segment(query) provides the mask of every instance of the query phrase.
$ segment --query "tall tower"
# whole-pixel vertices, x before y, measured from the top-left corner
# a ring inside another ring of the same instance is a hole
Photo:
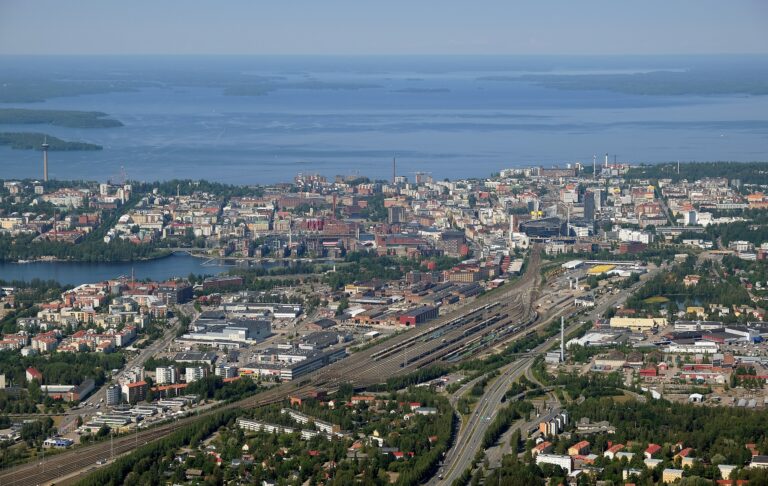
[[[561,362],[565,362],[565,352],[564,331],[564,316],[561,316],[561,333],[560,354]]]
[[[47,138],[46,136],[42,145],[43,155],[43,163],[44,181],[48,183],[48,151],[49,145],[47,142]]]
[[[593,179],[595,179],[597,178],[596,165],[596,155],[593,155]]]
[[[392,183],[395,184],[396,182],[396,159],[397,158],[393,157],[393,164],[392,168],[393,172],[392,179]]]
[[[609,163],[608,154],[609,153],[605,153],[605,161],[604,163],[606,168],[608,168]]]

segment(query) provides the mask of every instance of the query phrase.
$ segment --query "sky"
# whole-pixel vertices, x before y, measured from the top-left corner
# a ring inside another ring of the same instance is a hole
[[[395,0],[381,1],[359,0],[129,0],[0,0],[0,55],[59,54],[307,54],[311,55],[442,54],[665,54],[768,53],[768,0],[517,0]]]

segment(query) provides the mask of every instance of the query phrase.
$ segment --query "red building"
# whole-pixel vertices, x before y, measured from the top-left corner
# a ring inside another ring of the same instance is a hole
[[[404,325],[409,326],[413,326],[420,324],[437,317],[439,313],[438,308],[430,306],[423,306],[409,311],[399,316],[399,322]]]

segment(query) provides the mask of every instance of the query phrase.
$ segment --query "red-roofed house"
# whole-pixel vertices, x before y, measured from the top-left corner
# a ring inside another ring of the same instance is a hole
[[[42,383],[43,376],[41,372],[36,369],[32,367],[30,367],[26,369],[26,373],[25,373],[27,381],[29,382],[34,379],[38,379],[38,382]]]
[[[686,447],[679,452],[674,456],[674,459],[680,458],[681,460],[687,458],[692,455],[694,449],[690,447]]]
[[[531,452],[534,457],[538,454],[542,453],[546,454],[551,452],[553,449],[553,445],[550,441],[545,441],[538,444],[532,448]]]
[[[657,370],[656,368],[647,368],[639,370],[639,375],[642,377],[655,377],[658,375]]]
[[[570,456],[585,455],[589,454],[590,448],[590,443],[587,441],[581,441],[568,448],[568,455]]]
[[[625,448],[626,447],[622,444],[615,444],[609,448],[604,452],[603,456],[608,458],[612,460],[615,458],[616,453],[617,453]]]
[[[375,400],[375,396],[361,395],[359,396],[352,396],[350,400],[353,405],[357,405],[361,403],[365,403],[372,402]]]
[[[661,451],[661,446],[660,446],[656,444],[650,443],[644,452],[645,459],[649,459],[653,458],[653,456]]]

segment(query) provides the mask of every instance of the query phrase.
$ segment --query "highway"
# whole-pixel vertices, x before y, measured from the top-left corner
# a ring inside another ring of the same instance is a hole
[[[461,427],[452,447],[445,456],[439,476],[431,480],[428,484],[435,485],[451,485],[473,461],[476,453],[482,446],[482,441],[486,431],[499,409],[506,405],[500,401],[512,384],[524,374],[531,382],[538,383],[531,373],[531,368],[536,355],[544,354],[560,338],[559,334],[551,337],[522,358],[502,368],[501,375],[490,384],[476,406],[475,410],[466,424]],[[586,320],[595,320],[609,308],[620,304],[646,281],[666,267],[662,266],[642,276],[640,281],[616,294],[606,296],[585,316]],[[542,418],[537,418],[530,421],[518,421],[512,428],[521,428],[525,433]],[[566,330],[566,337],[579,327],[580,323],[572,323]],[[542,321],[547,322],[555,316],[549,316]],[[459,391],[469,389],[469,383]],[[457,401],[459,396],[455,395],[453,401]],[[568,311],[564,308],[561,312]],[[554,410],[547,413],[553,414]]]
[[[485,433],[502,404],[501,399],[512,384],[524,373],[526,368],[532,363],[533,358],[525,357],[504,367],[500,376],[488,385],[485,393],[476,406],[474,411],[459,431],[455,440],[455,445],[447,453],[443,462],[443,481],[436,477],[428,484],[452,484],[472,462],[476,451],[482,447],[482,443]]]
[[[428,484],[452,484],[472,462],[476,453],[482,446],[482,442],[486,431],[500,409],[507,404],[502,402],[502,398],[510,387],[524,374],[528,374],[536,356],[545,353],[559,338],[559,334],[551,337],[533,349],[531,353],[501,368],[501,374],[487,386],[485,392],[478,402],[474,411],[467,422],[460,430],[452,447],[445,456],[443,467],[443,480],[434,479]],[[574,323],[567,328],[567,332],[573,332],[579,325]]]

